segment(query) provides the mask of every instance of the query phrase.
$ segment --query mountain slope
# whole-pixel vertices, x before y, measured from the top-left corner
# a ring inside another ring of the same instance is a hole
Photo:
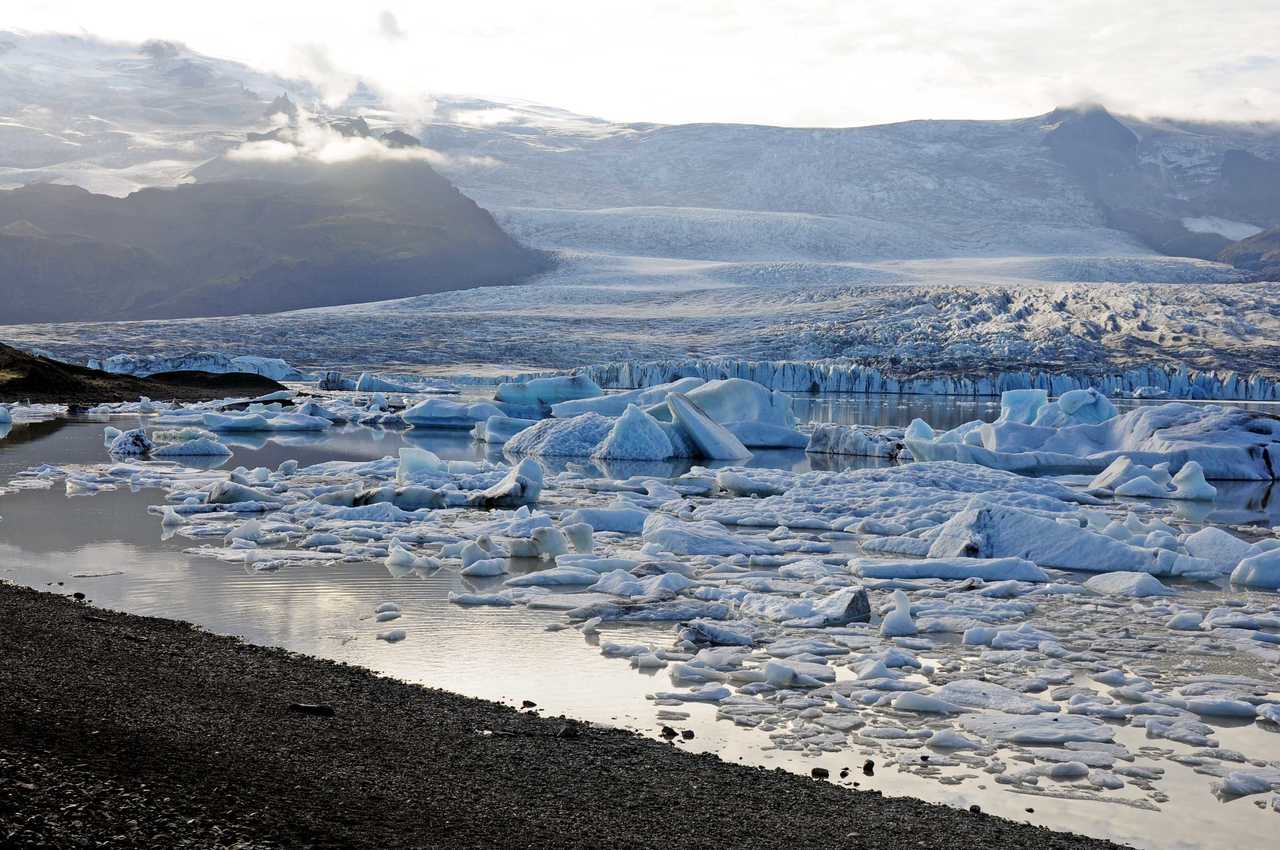
[[[142,190],[123,198],[95,195],[76,187],[42,184],[0,193],[0,296],[12,321],[87,320],[187,316],[263,312],[393,298],[471,286],[510,283],[546,267],[545,256],[518,245],[481,209],[422,161],[358,160],[339,164],[293,163],[233,167],[218,180]]]

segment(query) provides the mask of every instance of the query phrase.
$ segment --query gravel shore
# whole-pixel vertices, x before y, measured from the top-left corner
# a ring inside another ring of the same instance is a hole
[[[915,800],[844,789],[825,781],[731,764],[626,732],[577,723],[388,679],[365,670],[209,634],[185,623],[108,612],[65,597],[0,583],[0,845],[7,847],[268,848],[509,847],[532,848],[976,848],[1115,848],[1119,845]]]

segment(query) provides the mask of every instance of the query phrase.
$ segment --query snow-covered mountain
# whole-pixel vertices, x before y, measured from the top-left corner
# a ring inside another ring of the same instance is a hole
[[[166,42],[122,46],[72,36],[0,34],[0,186],[55,179],[112,194],[185,180],[193,169],[244,141],[247,133],[270,134],[267,102],[285,93],[326,120],[358,121],[373,134],[424,141],[437,168],[518,236],[544,248],[717,260],[770,258],[851,261],[971,256],[1171,254],[1213,259],[1228,243],[1280,223],[1280,125],[1211,124],[1114,116],[1099,107],[1060,109],[1046,115],[1003,121],[919,121],[855,128],[793,128],[721,124],[662,125],[613,122],[534,104],[439,96],[426,126],[363,86],[339,108],[330,111],[307,84],[270,76]]]
[[[121,195],[140,187],[215,182],[234,175],[227,151],[278,143],[280,110],[297,103],[316,125],[397,148],[420,143],[431,164],[526,244],[558,252],[557,266],[522,286],[503,286],[276,315],[152,322],[0,327],[0,335],[77,357],[203,349],[277,356],[308,366],[402,364],[407,367],[569,367],[597,361],[717,355],[766,359],[851,357],[897,375],[1000,368],[1127,368],[1152,363],[1276,373],[1279,286],[1238,286],[1256,272],[1209,260],[1230,244],[1280,224],[1280,191],[1272,191],[1280,150],[1280,126],[1137,120],[1086,107],[1009,121],[923,121],[855,128],[624,124],[527,103],[440,96],[425,127],[366,88],[336,110],[327,110],[308,87],[168,45],[123,46],[58,36],[6,36],[0,59],[0,181],[10,185],[55,179]],[[15,221],[0,238],[37,239],[28,222]]]

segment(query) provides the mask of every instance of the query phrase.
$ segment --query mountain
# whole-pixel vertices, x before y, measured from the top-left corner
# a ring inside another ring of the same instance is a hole
[[[168,188],[146,188],[122,198],[93,194],[79,187],[39,184],[0,193],[0,293],[12,322],[150,318],[265,312],[394,298],[473,286],[510,283],[545,268],[547,258],[516,243],[482,210],[424,162],[363,159],[344,163],[229,163],[209,179]]]
[[[1237,267],[1251,271],[1260,279],[1271,280],[1280,280],[1280,227],[1275,227],[1233,243],[1223,250],[1218,259]]]
[[[417,140],[403,132],[373,134],[359,115],[316,115],[300,104],[315,105],[316,95],[304,84],[276,78],[230,62],[204,57],[170,41],[128,45],[70,36],[0,34],[0,188],[0,262],[0,302],[5,316],[15,322],[148,318],[273,311],[401,297],[458,288],[515,282],[548,266],[545,255],[516,244],[487,213],[435,171]]]
[[[142,396],[158,399],[199,400],[239,395],[252,397],[283,389],[282,385],[261,375],[241,373],[174,372],[144,378],[112,374],[67,363],[23,351],[0,343],[0,402],[30,401],[88,405],[106,402],[135,400]]]
[[[600,251],[622,238],[622,251],[703,259],[795,259],[868,261],[970,256],[1163,254],[1211,259],[1240,236],[1280,223],[1280,192],[1272,191],[1280,168],[1280,125],[1205,123],[1120,116],[1095,105],[1058,109],[1040,116],[1004,121],[922,121],[854,128],[787,128],[741,125],[669,125],[612,123],[527,104],[441,99],[435,120],[422,133],[424,144],[448,156],[441,170],[519,237],[540,245]]]

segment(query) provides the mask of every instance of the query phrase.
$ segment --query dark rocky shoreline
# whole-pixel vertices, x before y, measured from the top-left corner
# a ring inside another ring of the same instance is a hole
[[[744,767],[621,731],[554,718],[378,676],[366,670],[216,636],[184,623],[105,611],[63,596],[0,583],[0,844],[6,847],[269,848],[504,847],[541,848],[721,847],[994,848],[1115,848],[1120,845],[915,800],[852,790],[783,772]]]
[[[211,373],[192,371],[169,372],[142,378],[99,371],[30,354],[0,343],[0,402],[58,403],[79,406],[86,406],[109,402],[136,401],[143,395],[158,401],[200,401],[236,396],[258,396],[285,388],[277,382],[257,374],[239,373]]]

